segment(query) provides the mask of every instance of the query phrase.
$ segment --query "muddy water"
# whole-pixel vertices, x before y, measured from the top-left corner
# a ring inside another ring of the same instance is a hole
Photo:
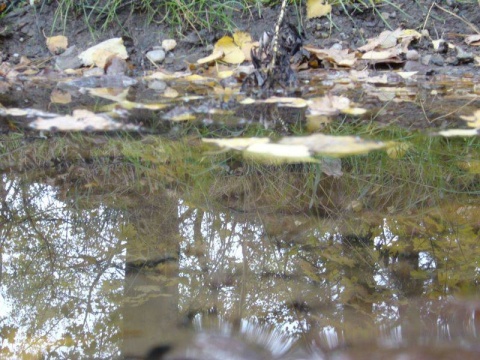
[[[140,85],[128,91],[128,100],[169,104],[162,110],[131,109],[127,121],[143,126],[143,131],[132,133],[45,134],[28,131],[29,118],[4,117],[2,121],[1,241],[0,350],[1,358],[226,359],[356,359],[386,358],[427,359],[476,359],[480,354],[480,177],[480,144],[478,137],[444,138],[432,135],[445,128],[467,128],[460,115],[470,115],[479,104],[472,78],[454,81],[444,78],[429,82],[380,85],[358,85],[335,73],[303,79],[302,96],[343,92],[369,112],[359,117],[341,115],[311,120],[302,110],[272,105],[238,105],[243,96],[210,95],[210,85],[171,83],[188,96],[204,96],[168,102]],[[380,151],[314,164],[265,164],[243,158],[240,153],[222,151],[201,142],[200,137],[273,136],[309,133],[313,131],[364,136],[370,139],[405,143],[394,152]],[[2,105],[62,113],[81,107],[103,112],[110,102],[76,89],[61,90],[74,94],[75,102],[67,104],[50,103],[50,88],[32,86],[20,96],[14,91],[2,95]],[[186,113],[192,116],[188,122],[175,120]]]

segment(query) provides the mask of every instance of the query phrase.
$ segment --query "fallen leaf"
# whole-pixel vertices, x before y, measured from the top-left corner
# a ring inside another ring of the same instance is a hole
[[[193,74],[189,71],[179,72],[170,73],[166,71],[157,71],[148,76],[147,76],[143,79],[148,80],[154,80],[152,79],[161,80],[167,80],[178,79],[183,77],[187,77]]]
[[[470,35],[465,38],[465,42],[469,45],[474,46],[480,46],[480,34],[476,34],[474,35]]]
[[[235,43],[233,38],[229,36],[224,36],[218,40],[214,47],[214,52],[223,51],[224,55],[222,59],[224,61],[231,64],[239,64],[243,62],[246,58],[241,48]]]
[[[47,37],[46,39],[46,43],[47,47],[52,54],[56,55],[61,53],[65,51],[68,47],[68,38],[62,35],[57,35],[59,36]]]
[[[208,56],[197,60],[197,64],[203,64],[215,61],[220,59],[223,58],[224,54],[224,51],[220,49],[218,50],[214,50],[212,54]]]
[[[302,108],[307,106],[308,104],[308,100],[302,98],[290,97],[277,97],[273,96],[263,100],[257,101],[257,103],[275,103],[279,104],[283,106],[298,108]]]
[[[177,43],[174,39],[166,39],[162,41],[162,48],[167,52],[172,50],[176,47]]]
[[[271,142],[269,138],[261,138],[253,137],[251,138],[230,138],[208,139],[201,139],[207,143],[212,143],[224,148],[238,150],[243,150],[249,146],[256,144],[263,144]]]
[[[386,143],[375,141],[364,140],[356,136],[338,136],[319,134],[313,134],[313,135],[302,137],[287,137],[280,140],[280,144],[288,145],[301,144],[307,147],[313,153],[326,156],[337,157],[352,155],[364,154],[374,150],[382,149],[387,147]]]
[[[480,109],[477,109],[472,116],[460,116],[463,120],[467,121],[468,126],[471,127],[475,128],[480,129]]]
[[[254,45],[254,41],[253,41],[251,36],[248,32],[238,31],[237,31],[233,33],[233,39],[235,43],[242,51],[245,57],[246,62],[247,61],[251,61],[251,50]]]
[[[138,127],[133,125],[123,124],[115,121],[105,114],[96,114],[87,110],[81,109],[73,110],[73,115],[62,115],[52,118],[44,118],[38,117],[37,119],[30,123],[30,127],[36,130],[49,131],[106,131],[123,129],[138,130]]]
[[[363,46],[358,48],[358,50],[364,52],[371,51],[375,49],[385,49],[393,47],[397,44],[397,38],[401,35],[402,31],[401,29],[396,29],[395,31],[391,31],[387,30],[382,32],[378,37],[367,39],[367,44]]]
[[[396,47],[388,50],[378,51],[369,51],[364,53],[361,58],[365,60],[387,60],[392,59],[399,55],[403,52],[400,48]]]
[[[367,111],[364,109],[351,107],[351,103],[349,99],[341,96],[336,96],[328,95],[323,97],[313,98],[308,101],[308,115],[325,115],[329,116],[338,114],[340,112],[349,114],[354,115],[360,115],[365,113]]]
[[[331,11],[332,9],[331,5],[325,2],[325,0],[307,0],[307,5],[306,3],[307,11],[307,19],[311,19],[316,17],[320,17],[328,15]]]
[[[304,46],[304,49],[314,54],[320,60],[326,60],[330,62],[339,66],[343,66],[350,67],[354,65],[357,60],[356,52],[351,52],[347,49],[340,50],[332,49],[319,49],[312,46]]]
[[[480,129],[450,129],[448,130],[444,130],[437,133],[445,137],[462,137],[479,136],[480,134]]]
[[[320,161],[314,158],[307,147],[305,145],[297,144],[289,145],[291,144],[261,143],[249,145],[243,152],[244,156],[258,160],[265,161],[276,164],[285,163],[314,162],[318,163]]]
[[[96,45],[88,49],[83,52],[78,56],[84,65],[87,66],[95,65],[101,68],[104,68],[106,63],[109,56],[115,55],[122,59],[128,59],[128,54],[124,45],[122,38],[112,38]]]

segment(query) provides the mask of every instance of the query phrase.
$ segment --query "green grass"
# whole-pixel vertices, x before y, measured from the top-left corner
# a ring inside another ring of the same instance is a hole
[[[82,16],[92,30],[106,30],[113,23],[122,24],[118,16],[120,12],[130,12],[145,18],[145,23],[164,23],[181,33],[191,30],[198,31],[202,29],[218,29],[233,30],[235,26],[233,19],[237,13],[250,13],[255,10],[259,11],[261,4],[261,0],[202,0],[198,1],[180,0],[169,0],[165,1],[155,0],[134,0],[130,1],[112,0],[79,1],[69,0],[59,0],[56,12],[56,23],[60,23],[66,29],[70,15]]]

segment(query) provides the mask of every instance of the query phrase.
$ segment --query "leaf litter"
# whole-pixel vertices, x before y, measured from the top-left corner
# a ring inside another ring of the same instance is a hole
[[[57,104],[69,104],[74,102],[75,90],[113,102],[113,105],[126,111],[134,110],[167,111],[159,118],[174,121],[191,121],[197,119],[197,114],[222,113],[221,111],[199,111],[192,109],[188,102],[215,97],[225,97],[243,106],[254,104],[275,104],[281,107],[305,108],[307,117],[332,117],[344,114],[351,116],[362,116],[368,112],[368,108],[358,106],[346,96],[339,94],[343,88],[350,89],[360,86],[370,95],[382,101],[413,101],[418,81],[424,79],[415,71],[387,70],[382,72],[371,68],[373,64],[402,64],[411,44],[421,40],[425,35],[411,29],[395,29],[381,32],[377,37],[369,39],[367,44],[356,49],[334,47],[322,49],[314,46],[304,45],[299,59],[291,59],[291,67],[298,69],[301,79],[310,78],[310,74],[324,78],[324,85],[332,81],[333,86],[322,96],[311,96],[307,87],[302,96],[290,96],[298,91],[287,87],[265,97],[258,93],[248,97],[240,90],[243,82],[255,72],[253,54],[260,56],[256,61],[265,61],[266,36],[255,42],[247,31],[238,31],[222,37],[214,44],[212,53],[191,65],[189,70],[173,73],[160,68],[141,77],[132,77],[125,62],[129,56],[122,38],[113,38],[102,42],[75,55],[80,62],[80,67],[54,70],[61,80],[50,96],[51,102]],[[278,143],[267,142],[253,144],[242,150],[247,153],[258,154],[264,152],[270,156],[286,158],[290,161],[319,161],[311,155],[341,156],[385,148],[385,144],[361,141],[354,136],[335,140],[322,138],[323,134],[316,134],[318,143],[315,147],[306,136],[294,140],[286,138]],[[39,130],[73,131],[140,130],[139,126],[118,122],[106,114],[97,114],[80,109],[73,110],[72,115],[45,115],[32,110],[25,113],[15,107],[10,110],[3,108],[0,115],[21,116],[31,118],[33,113],[39,115],[29,126]],[[21,76],[32,81],[48,80],[48,76],[42,78],[42,70],[23,57],[18,66],[7,63],[0,64],[0,90],[8,87]],[[156,101],[149,103],[128,99],[129,88],[152,81],[163,81],[167,83]],[[469,129],[448,129],[433,133],[443,136],[477,136],[480,128],[478,111],[472,115],[461,116],[466,122]],[[60,53],[68,52],[68,38],[59,35],[46,38],[46,46],[57,59]],[[307,1],[307,18],[327,16],[332,7],[324,1]],[[179,91],[185,83],[204,86],[202,95],[183,94]],[[165,51],[174,51],[176,44],[175,39],[168,39],[161,44]],[[465,43],[472,47],[478,45],[478,34],[465,36]],[[113,67],[120,74],[107,75],[113,60],[121,65]],[[99,69],[100,76],[80,76],[89,73],[92,67]],[[322,73],[322,69],[337,69],[338,73]],[[453,50],[457,47],[452,44],[446,44]],[[112,89],[124,89],[124,91],[112,91]],[[432,47],[436,44],[432,39]]]

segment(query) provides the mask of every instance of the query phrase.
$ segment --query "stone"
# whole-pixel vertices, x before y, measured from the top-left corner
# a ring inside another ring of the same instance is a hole
[[[161,63],[165,58],[165,51],[162,49],[154,49],[156,50],[152,50],[146,53],[146,56],[151,62],[156,63]]]
[[[474,60],[474,56],[473,54],[462,49],[461,47],[457,46],[456,47],[456,53],[457,51],[456,57],[460,63],[464,63],[462,64],[473,62]]]
[[[418,51],[414,50],[408,50],[406,54],[406,59],[412,61],[418,61],[420,57]]]
[[[433,54],[430,60],[430,64],[431,63],[438,66],[443,66],[445,64],[445,60],[444,59],[441,55],[437,54]]]
[[[75,45],[68,48],[60,55],[55,57],[55,67],[61,70],[70,69],[76,69],[81,67],[83,65],[79,57],[78,59],[78,50]]]
[[[148,88],[157,91],[163,91],[167,88],[167,84],[163,81],[159,80],[154,80],[148,83]]]

